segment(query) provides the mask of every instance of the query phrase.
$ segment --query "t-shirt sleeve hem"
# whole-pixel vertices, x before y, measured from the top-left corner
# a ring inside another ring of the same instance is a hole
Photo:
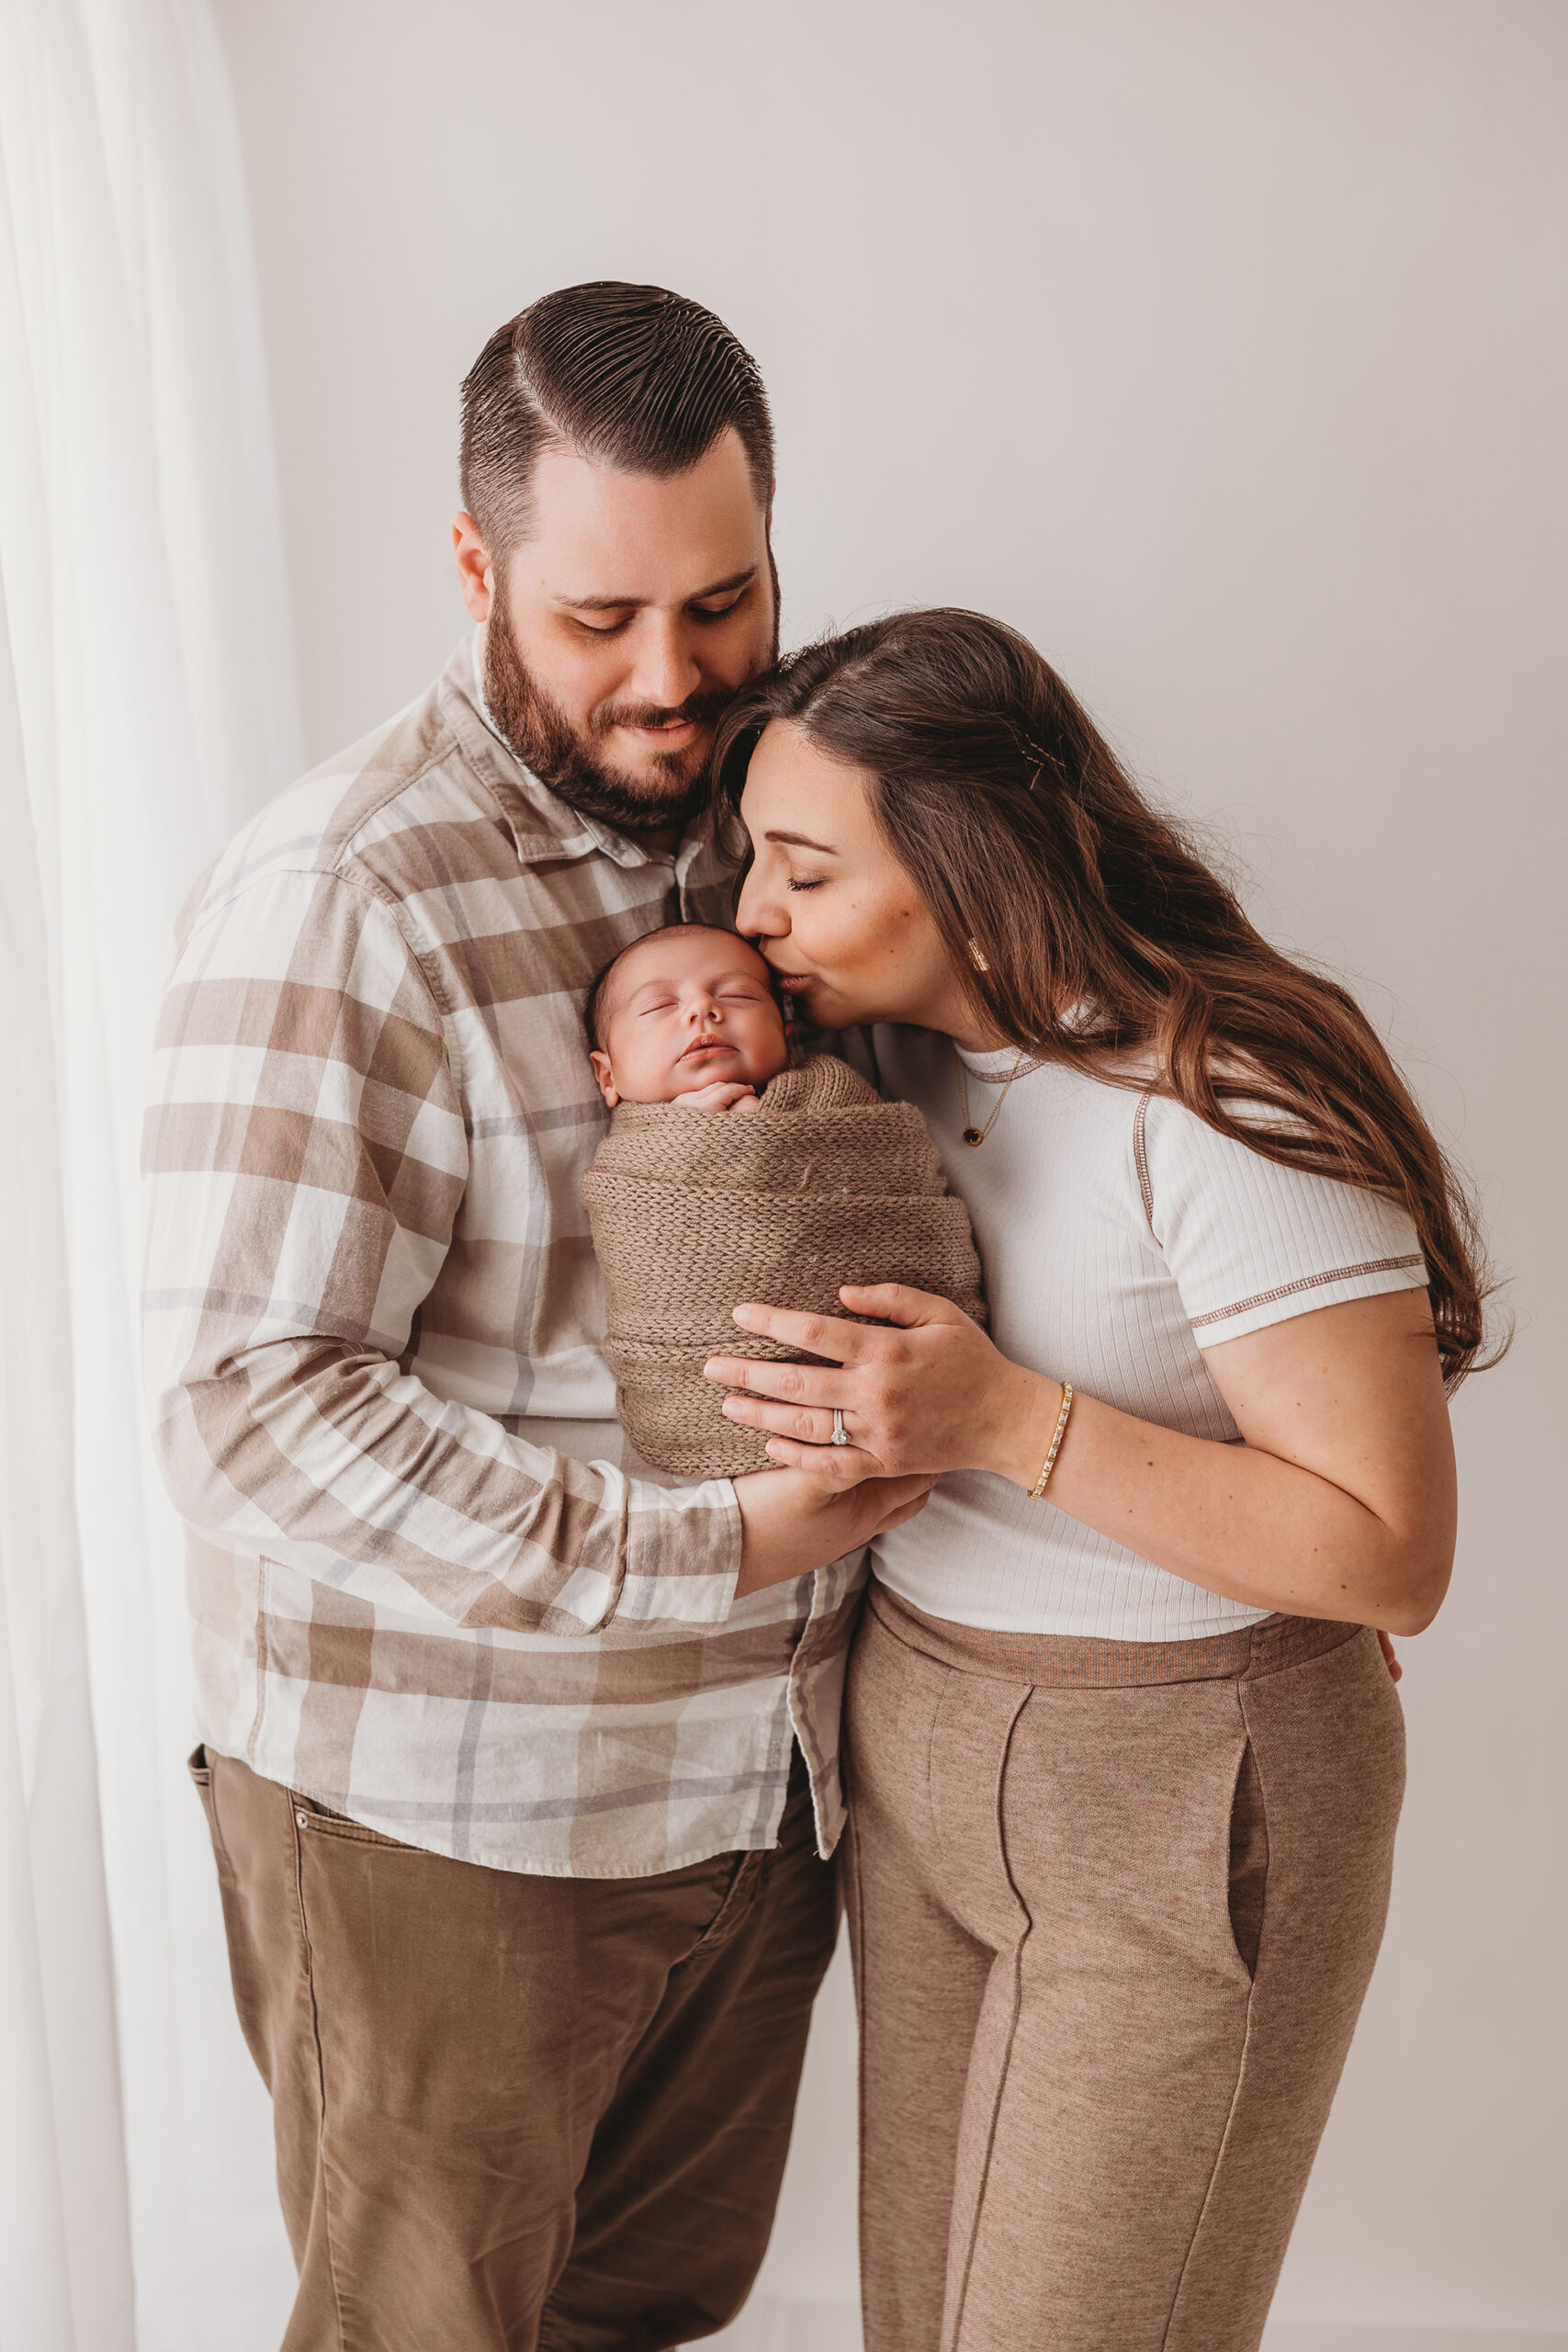
[[[1190,1328],[1201,1348],[1207,1348],[1337,1304],[1410,1289],[1426,1288],[1428,1277],[1424,1259],[1417,1253],[1374,1260],[1303,1277],[1190,1317]]]

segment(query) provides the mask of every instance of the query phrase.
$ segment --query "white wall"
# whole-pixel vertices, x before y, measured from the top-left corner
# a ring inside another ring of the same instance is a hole
[[[1412,1785],[1386,1953],[1292,2249],[1279,2308],[1289,2317],[1542,2328],[1562,2324],[1550,2086],[1562,2054],[1561,1899],[1551,1888],[1562,1723],[1562,1484],[1545,1451],[1562,1424],[1561,719],[1546,666],[1560,633],[1564,326],[1560,288],[1567,12],[1554,0],[219,0],[247,144],[288,517],[309,736],[321,755],[420,689],[461,626],[446,554],[459,379],[491,328],[543,289],[592,275],[656,279],[708,300],[757,353],[775,399],[783,474],[778,536],[790,640],[897,600],[967,602],[1021,624],[1082,692],[1156,787],[1235,841],[1274,934],[1352,972],[1482,1188],[1522,1326],[1512,1360],[1460,1401],[1466,1528],[1452,1600],[1407,1660]],[[826,2016],[770,2278],[773,2291],[829,2298],[852,2290],[850,2030],[840,1988]]]

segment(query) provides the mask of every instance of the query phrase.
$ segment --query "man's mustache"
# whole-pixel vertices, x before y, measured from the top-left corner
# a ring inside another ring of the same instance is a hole
[[[701,689],[678,707],[625,704],[604,706],[593,718],[594,735],[604,735],[617,727],[655,728],[681,722],[705,726],[718,719],[733,696],[722,689]]]

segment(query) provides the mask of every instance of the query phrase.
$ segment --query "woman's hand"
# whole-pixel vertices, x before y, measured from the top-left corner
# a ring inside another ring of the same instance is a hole
[[[1140,1419],[1079,1391],[1050,1487],[1050,1503],[1140,1557],[1209,1591],[1265,1610],[1349,1621],[1406,1635],[1423,1631],[1439,1606],[1451,1570],[1456,1521],[1452,1443],[1427,1295],[1404,1291],[1324,1306],[1208,1349],[1204,1361],[1244,1442],[1227,1444]],[[889,1286],[840,1292],[850,1309],[888,1318],[883,1329],[752,1306],[734,1310],[743,1327],[830,1360],[819,1366],[714,1358],[708,1375],[740,1392],[722,1408],[732,1418],[770,1430],[769,1453],[835,1486],[874,1473],[926,1474],[971,1465],[1032,1487],[1050,1442],[1064,1392],[1055,1381],[1012,1364],[953,1306],[928,1295]],[[843,1409],[849,1444],[831,1447],[833,1407]]]
[[[742,1554],[737,1597],[823,1568],[920,1510],[935,1481],[932,1477],[866,1478],[846,1489],[791,1470],[756,1472],[735,1479],[734,1488],[742,1521]]]
[[[734,1319],[745,1329],[832,1361],[824,1366],[716,1356],[705,1367],[705,1376],[735,1392],[721,1408],[728,1419],[771,1432],[766,1451],[773,1459],[836,1486],[849,1486],[871,1476],[935,1476],[953,1468],[981,1467],[1032,1485],[1049,1442],[1062,1393],[1058,1385],[1008,1361],[976,1323],[946,1299],[902,1285],[840,1288],[840,1297],[852,1313],[882,1318],[884,1329],[748,1303],[734,1309]],[[832,1447],[834,1406],[841,1408],[849,1443]]]

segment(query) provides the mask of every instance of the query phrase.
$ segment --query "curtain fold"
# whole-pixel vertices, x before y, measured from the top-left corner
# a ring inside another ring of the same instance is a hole
[[[73,1499],[73,1383],[53,1038],[42,975],[48,949],[34,831],[24,791],[15,685],[5,633],[0,629],[0,1001],[6,1007],[2,1087],[14,1123],[0,1167],[0,2344],[39,2352],[130,2352],[133,2338],[129,2222],[106,1886],[100,1848],[94,1740]]]
[[[279,520],[241,161],[221,54],[203,0],[0,0],[0,862],[7,1142],[1,1188],[0,1850],[7,1910],[0,1979],[0,2097],[6,2098],[6,2171],[0,2183],[0,2344],[31,2352],[115,2352],[130,2343],[126,2165],[141,2352],[245,2352],[276,2343],[288,2266],[271,2189],[266,2110],[230,2010],[211,1860],[182,1767],[191,1718],[180,1538],[151,1464],[138,1377],[139,1138],[153,1024],[177,907],[222,841],[300,764]],[[26,2271],[28,2323],[6,2301]]]

